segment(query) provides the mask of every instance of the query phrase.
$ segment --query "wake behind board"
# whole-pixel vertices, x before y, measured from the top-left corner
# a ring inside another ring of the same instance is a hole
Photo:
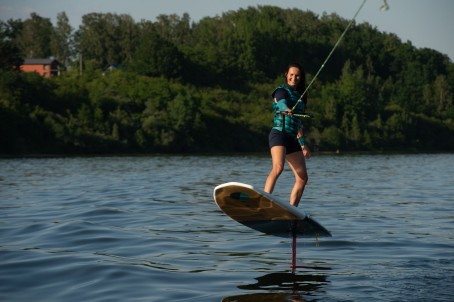
[[[215,187],[213,195],[216,203],[223,212],[236,221],[246,226],[266,234],[274,235],[284,237],[295,235],[302,237],[331,237],[331,233],[315,220],[287,202],[283,202],[276,197],[257,189],[250,185],[236,182],[228,182]]]

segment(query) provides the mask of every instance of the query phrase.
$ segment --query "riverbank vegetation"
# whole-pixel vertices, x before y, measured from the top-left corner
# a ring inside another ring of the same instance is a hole
[[[349,21],[334,15],[317,15],[309,11],[268,6],[258,6],[225,13],[221,16],[203,18],[193,23],[188,15],[161,15],[155,21],[143,20],[137,22],[128,15],[90,13],[84,16],[78,30],[73,30],[64,12],[59,14],[55,26],[50,20],[33,13],[28,20],[7,20],[0,23],[0,154],[84,153],[223,152],[250,152],[267,150],[267,135],[272,123],[271,90],[283,80],[282,73],[289,62],[302,62],[306,69],[308,83],[316,73]],[[353,25],[310,89],[308,110],[316,117],[304,121],[308,140],[313,149],[323,151],[391,151],[400,150],[423,151],[454,151],[454,66],[448,56],[427,48],[419,49],[390,33],[383,33],[366,23]],[[36,74],[19,72],[18,68],[25,58],[53,56],[66,66],[59,77],[43,78]]]

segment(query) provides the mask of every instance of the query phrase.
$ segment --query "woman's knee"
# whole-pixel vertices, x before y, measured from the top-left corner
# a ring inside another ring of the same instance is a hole
[[[304,186],[308,183],[309,178],[307,172],[305,171],[298,173],[296,178],[298,182]]]
[[[304,173],[303,179],[305,186],[308,182],[309,178],[307,173]]]
[[[272,169],[273,173],[278,176],[284,171],[284,165],[279,164],[275,164]]]

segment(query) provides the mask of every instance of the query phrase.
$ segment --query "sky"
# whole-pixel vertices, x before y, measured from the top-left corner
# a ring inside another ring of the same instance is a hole
[[[223,12],[233,11],[251,6],[255,7],[259,5],[271,5],[283,8],[296,8],[304,11],[309,10],[319,15],[335,13],[348,20],[352,19],[364,0],[217,0],[76,0],[0,0],[0,20],[17,19],[26,20],[33,11],[42,17],[50,18],[55,26],[57,13],[64,11],[73,27],[77,29],[81,23],[83,15],[90,13],[105,13],[128,14],[138,22],[143,19],[153,21],[161,14],[167,15],[174,14],[180,15],[188,13],[192,21],[196,22],[205,17],[221,16]],[[410,41],[412,45],[418,48],[430,48],[449,56],[454,61],[454,29],[454,0],[386,0],[389,9],[385,11],[379,10],[385,0],[367,0],[356,19],[356,23],[366,22],[383,32],[396,34],[403,42]]]

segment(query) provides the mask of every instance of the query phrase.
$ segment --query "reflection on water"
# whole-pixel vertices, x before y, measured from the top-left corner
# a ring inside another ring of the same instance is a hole
[[[303,299],[300,294],[294,293],[296,294],[278,293],[256,293],[254,294],[248,294],[228,297],[224,298],[221,302],[304,302],[308,302],[312,300]]]
[[[323,285],[327,283],[326,276],[318,274],[317,275],[307,274],[279,273],[272,273],[256,278],[257,282],[252,284],[246,285],[238,286],[239,289],[248,290],[263,290],[263,289],[275,291],[281,290],[283,291],[302,292],[306,292],[310,293],[316,290]]]
[[[329,282],[326,275],[320,274],[314,274],[304,273],[297,274],[296,273],[280,273],[271,273],[256,278],[257,282],[251,284],[238,286],[238,288],[242,290],[260,291],[262,292],[251,294],[244,294],[226,297],[222,300],[223,302],[246,301],[256,302],[261,301],[277,302],[284,301],[311,301],[302,297],[305,296],[312,296],[314,292],[320,289]]]
[[[257,282],[251,284],[238,286],[238,288],[243,290],[262,291],[261,293],[247,294],[227,297],[222,300],[223,302],[246,301],[268,301],[272,302],[287,301],[308,301],[303,298],[303,296],[310,296],[329,282],[326,275],[320,274],[313,274],[275,273],[271,273],[256,278]]]

